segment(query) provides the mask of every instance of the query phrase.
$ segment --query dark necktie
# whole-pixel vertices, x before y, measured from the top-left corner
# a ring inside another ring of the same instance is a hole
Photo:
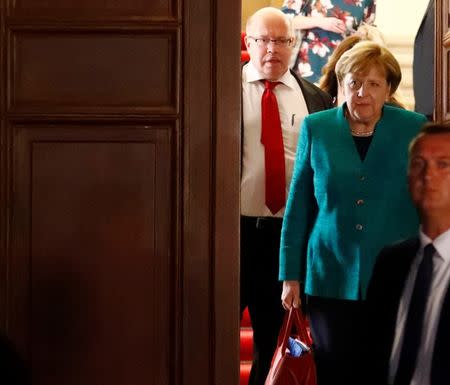
[[[265,152],[265,201],[266,205],[274,215],[285,205],[285,190],[286,186],[284,150],[282,132],[277,100],[273,90],[280,82],[272,82],[264,80],[265,90],[262,97],[261,106],[262,127],[261,142],[264,146]]]
[[[403,341],[399,362],[394,384],[397,385],[409,385],[416,366],[417,356],[421,340],[423,325],[423,320],[425,315],[427,299],[429,298],[429,292],[432,279],[433,267],[433,256],[436,250],[431,242],[424,249],[423,257],[418,269],[405,326]]]

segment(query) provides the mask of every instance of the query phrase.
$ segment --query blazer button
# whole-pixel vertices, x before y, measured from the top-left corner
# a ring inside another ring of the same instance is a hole
[[[356,224],[355,228],[357,228],[355,229],[359,231],[363,230],[363,226],[360,224]]]
[[[364,204],[364,200],[362,199],[358,199],[356,202],[357,205],[363,205]]]

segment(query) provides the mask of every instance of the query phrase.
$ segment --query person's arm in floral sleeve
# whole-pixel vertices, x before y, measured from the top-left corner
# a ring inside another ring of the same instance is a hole
[[[376,11],[376,1],[374,0],[368,0],[370,1],[366,1],[366,3],[364,11],[364,23],[372,25],[375,21]]]
[[[328,17],[324,15],[311,16],[311,1],[295,0],[285,0],[281,9],[286,14],[292,17],[293,26],[295,30],[308,30],[313,28],[317,28],[341,34],[345,32],[346,28],[345,23],[341,20],[335,17]]]

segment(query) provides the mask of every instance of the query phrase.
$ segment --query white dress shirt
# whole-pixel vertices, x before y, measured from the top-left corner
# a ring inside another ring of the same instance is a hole
[[[434,241],[433,241],[420,230],[420,238],[421,246],[411,267],[400,302],[397,316],[396,329],[393,346],[390,359],[389,376],[389,384],[393,384],[398,367],[408,309],[411,298],[418,267],[423,257],[423,249],[427,244],[432,242],[436,250],[433,259],[433,276],[428,300],[424,317],[423,332],[418,354],[416,367],[410,385],[430,385],[430,377],[433,354],[436,335],[439,324],[441,310],[447,291],[450,279],[450,229],[438,236]]]
[[[242,169],[241,186],[241,215],[250,216],[273,216],[265,204],[265,180],[264,147],[261,143],[261,100],[264,89],[263,78],[250,61],[242,70],[243,133]],[[286,197],[287,197],[293,169],[300,127],[304,117],[308,114],[305,100],[298,82],[288,70],[278,81],[282,83],[275,87],[273,91],[277,98],[283,138],[285,157],[286,185]],[[284,207],[275,216],[282,217],[284,212]]]

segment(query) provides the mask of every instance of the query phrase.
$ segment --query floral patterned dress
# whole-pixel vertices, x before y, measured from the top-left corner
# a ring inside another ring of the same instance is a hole
[[[344,34],[340,34],[324,30],[320,28],[313,28],[309,30],[302,30],[300,41],[298,48],[295,52],[296,55],[292,69],[304,78],[312,82],[317,83],[322,75],[321,69],[327,62],[328,58],[338,44],[347,36],[352,35],[362,23],[373,24],[375,19],[376,0],[285,0],[281,9],[284,13],[292,17],[299,15],[308,16],[335,17],[345,22],[347,29]]]

